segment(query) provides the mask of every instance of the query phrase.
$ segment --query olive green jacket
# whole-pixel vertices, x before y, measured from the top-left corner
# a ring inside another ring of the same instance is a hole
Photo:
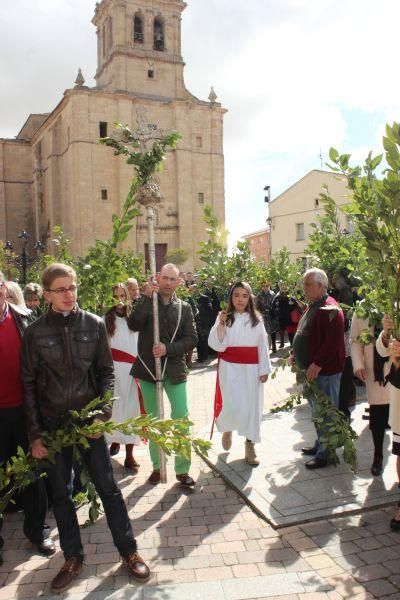
[[[197,335],[192,310],[189,304],[180,300],[174,295],[168,304],[164,304],[159,294],[158,301],[160,336],[160,342],[166,345],[167,355],[161,359],[165,377],[169,378],[170,382],[174,384],[180,383],[187,380],[187,372],[185,355],[197,345]],[[153,303],[152,298],[143,295],[137,302],[133,311],[128,319],[128,325],[131,330],[139,332],[138,347],[138,357],[131,370],[131,375],[149,382],[155,382],[149,371],[155,376],[155,362],[152,351],[153,343]],[[175,338],[171,343],[179,318],[179,305],[180,301],[182,305],[181,318]]]

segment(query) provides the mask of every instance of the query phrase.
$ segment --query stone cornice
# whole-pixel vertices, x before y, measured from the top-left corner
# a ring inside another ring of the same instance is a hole
[[[222,108],[219,103],[211,104],[209,102],[200,100],[191,94],[186,89],[187,97],[183,98],[168,98],[128,92],[122,90],[115,92],[110,91],[99,88],[92,88],[84,87],[82,88],[73,88],[65,90],[64,96],[47,118],[33,135],[31,141],[9,138],[0,138],[0,143],[9,142],[34,145],[44,130],[46,129],[56,120],[67,104],[71,96],[95,94],[101,96],[113,99],[122,98],[128,98],[133,101],[150,101],[173,105],[183,103],[190,105],[204,108],[206,110],[212,110],[222,115],[226,113],[227,109]]]
[[[153,51],[138,49],[132,46],[132,49],[124,47],[114,47],[106,61],[102,65],[96,72],[95,79],[99,78],[105,69],[111,62],[114,57],[121,56],[129,58],[127,59],[150,60],[154,62],[160,62],[185,66],[182,57],[174,55]]]

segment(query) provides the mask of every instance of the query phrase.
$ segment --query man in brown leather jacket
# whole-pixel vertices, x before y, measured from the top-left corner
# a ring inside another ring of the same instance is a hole
[[[45,459],[48,453],[41,436],[43,430],[52,431],[68,422],[69,409],[82,409],[92,400],[113,390],[114,379],[112,358],[104,322],[101,318],[80,309],[76,303],[77,294],[76,275],[71,267],[61,264],[52,264],[43,271],[42,280],[45,298],[49,304],[48,311],[28,327],[23,338],[21,361],[21,377],[24,389],[24,400],[32,455],[38,459]],[[126,564],[132,577],[142,583],[148,581],[151,572],[139,555],[124,501],[114,478],[107,445],[104,436],[100,434],[89,439],[89,449],[79,448],[83,461],[102,501],[108,524],[115,544]],[[81,570],[84,557],[79,528],[71,491],[71,479],[73,447],[66,447],[56,455],[55,463],[46,469],[53,496],[53,509],[66,562],[52,582],[52,592],[61,593],[67,589]],[[102,418],[106,420],[110,418],[111,408],[105,405]]]

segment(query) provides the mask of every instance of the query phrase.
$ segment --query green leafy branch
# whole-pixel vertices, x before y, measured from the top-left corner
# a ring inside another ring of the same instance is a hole
[[[343,413],[336,408],[331,402],[330,398],[318,387],[315,381],[309,381],[306,375],[306,371],[296,366],[290,365],[287,359],[280,359],[277,363],[277,368],[272,375],[272,379],[276,377],[279,368],[285,369],[289,366],[296,376],[296,383],[302,386],[302,392],[294,392],[282,405],[271,410],[272,413],[293,410],[295,406],[301,404],[303,398],[308,398],[313,400],[316,406],[313,421],[320,432],[320,442],[326,450],[329,461],[336,465],[340,463],[340,460],[336,453],[337,448],[343,447],[343,459],[350,467],[354,473],[357,467],[357,453],[355,442],[358,436]]]
[[[348,186],[352,193],[352,202],[344,209],[356,225],[363,239],[366,259],[364,268],[360,274],[363,284],[358,291],[364,298],[364,307],[372,312],[388,313],[395,325],[394,334],[400,339],[400,124],[395,122],[391,125],[386,124],[386,135],[382,138],[387,167],[383,172],[383,178],[378,178],[375,172],[382,161],[383,155],[372,156],[371,151],[362,166],[350,167],[350,154],[340,154],[334,147],[330,151],[331,169],[347,176]]]
[[[110,394],[103,399],[98,398],[92,401],[81,411],[70,410],[69,416],[63,425],[54,431],[42,433],[42,440],[48,451],[48,458],[39,460],[19,447],[17,454],[0,467],[0,512],[1,514],[16,492],[24,488],[38,478],[43,476],[43,471],[50,463],[54,463],[56,454],[61,452],[62,448],[70,446],[86,449],[90,447],[89,438],[118,431],[128,436],[137,435],[145,439],[155,442],[167,455],[177,454],[189,460],[192,448],[196,452],[207,454],[210,447],[210,442],[191,437],[188,433],[189,427],[193,424],[186,418],[178,419],[160,420],[149,415],[144,415],[116,424],[112,420],[104,422],[99,419],[103,414],[101,407],[112,399]]]

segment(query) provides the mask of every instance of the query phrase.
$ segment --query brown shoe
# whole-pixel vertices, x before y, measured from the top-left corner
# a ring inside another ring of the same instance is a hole
[[[83,556],[73,556],[66,560],[63,566],[59,572],[53,580],[51,584],[51,590],[56,593],[62,593],[67,590],[79,574],[82,569],[83,563]]]
[[[142,583],[146,583],[150,578],[151,574],[149,568],[137,552],[135,552],[127,556],[124,556],[123,559],[129,571],[129,573],[137,582]]]
[[[176,477],[176,479],[180,482],[182,486],[187,487],[191,487],[195,486],[195,482],[194,479],[187,474],[177,474]]]
[[[139,468],[140,465],[136,462],[134,458],[133,457],[131,458],[126,458],[124,462],[124,468],[132,471],[136,473],[138,472]]]
[[[155,485],[159,483],[160,483],[161,479],[160,470],[153,470],[152,474],[150,476],[147,480],[147,483],[150,483],[151,485]]]

